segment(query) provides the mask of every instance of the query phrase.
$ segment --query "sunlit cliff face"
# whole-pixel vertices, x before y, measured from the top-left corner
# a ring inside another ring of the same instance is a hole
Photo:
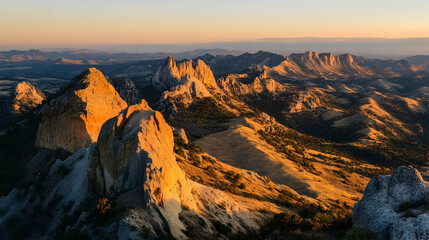
[[[105,121],[117,115],[123,109],[127,107],[126,103],[107,80],[101,72],[94,68],[90,69],[74,80],[69,85],[65,87],[64,91],[56,96],[45,109],[43,113],[43,119],[38,131],[36,143],[37,146],[52,149],[62,148],[68,151],[73,152],[82,147],[86,147],[97,140],[98,135],[102,125]],[[57,130],[62,128],[62,132]]]

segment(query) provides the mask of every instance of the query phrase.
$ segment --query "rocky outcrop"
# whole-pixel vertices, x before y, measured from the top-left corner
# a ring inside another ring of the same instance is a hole
[[[183,104],[187,105],[195,99],[207,97],[211,97],[212,95],[207,89],[205,85],[200,81],[194,77],[189,74],[183,77],[183,83],[172,88],[170,90],[164,91],[161,97],[161,102],[170,99],[180,100]]]
[[[90,176],[91,189],[101,195],[117,195],[135,189],[143,190],[145,207],[163,206],[164,216],[171,221],[170,227],[176,236],[184,237],[180,230],[183,226],[177,226],[173,223],[179,223],[178,215],[182,208],[182,204],[187,205],[192,204],[193,197],[191,190],[190,182],[185,177],[184,173],[176,163],[173,151],[174,142],[172,129],[165,121],[161,113],[151,110],[144,100],[141,104],[131,106],[123,111],[120,115],[106,122],[101,130],[93,157],[93,164],[90,168]]]
[[[13,99],[12,100],[12,112],[16,115],[18,115],[26,112],[32,109],[33,109],[42,103],[46,98],[46,97],[41,90],[34,86],[29,83],[30,82],[23,81],[18,84],[15,89],[15,95]]]
[[[245,199],[238,200],[218,190],[198,184],[188,179],[182,169],[178,166],[173,149],[174,145],[173,130],[165,121],[160,113],[149,108],[144,100],[141,104],[131,106],[121,112],[118,116],[107,121],[103,126],[97,142],[92,145],[91,150],[89,170],[89,190],[104,196],[115,196],[120,199],[131,195],[135,197],[128,202],[140,201],[145,210],[141,213],[134,213],[127,217],[126,226],[122,227],[130,234],[138,234],[135,229],[139,229],[143,232],[154,234],[158,231],[169,231],[176,239],[187,239],[186,226],[194,221],[203,222],[206,227],[200,230],[204,236],[212,236],[216,231],[211,222],[215,219],[222,219],[222,223],[232,227],[234,232],[246,229],[250,231],[255,230],[261,217],[253,211],[259,203],[249,204]],[[223,204],[223,209],[219,209],[213,205]]]
[[[354,60],[354,55],[346,54],[335,56],[330,53],[319,54],[315,52],[310,51],[303,53],[295,53],[290,55],[283,62],[276,66],[268,69],[270,76],[294,78],[322,78],[333,79],[356,78],[390,77],[399,76],[399,74],[395,72],[386,64],[386,68],[375,68],[359,65],[357,61]]]
[[[139,93],[137,88],[132,80],[128,78],[107,78],[108,82],[113,86],[120,96],[128,105],[131,105],[138,104],[141,100],[140,96],[139,98]]]
[[[365,189],[363,198],[359,202],[355,204],[353,211],[353,221],[354,225],[376,232],[382,239],[429,239],[429,213],[427,210],[429,206],[429,184],[423,180],[420,174],[416,169],[406,166],[399,166],[391,176],[380,176],[370,181]]]
[[[178,63],[170,56],[158,69],[152,80],[152,85],[157,89],[163,91],[159,100],[153,107],[163,112],[162,114],[171,115],[177,112],[177,103],[185,107],[197,100],[208,97],[213,97],[212,93],[218,93],[219,89],[214,78],[213,74],[208,66],[201,60],[195,61],[191,60],[184,62]]]
[[[120,193],[125,191],[143,186],[144,179],[152,178],[156,175],[145,175],[151,173],[156,174],[159,169],[145,169],[156,164],[159,168],[163,168],[165,164],[171,164],[174,162],[173,151],[173,135],[171,127],[166,123],[162,115],[158,112],[152,110],[144,100],[140,104],[131,106],[123,111],[116,117],[111,119],[104,124],[99,135],[97,143],[97,150],[94,156],[95,165],[94,166],[94,191],[102,195],[110,195],[114,193]],[[164,169],[167,172],[176,170],[169,167]],[[158,178],[158,180],[169,181],[169,179]],[[161,173],[165,178],[165,172]],[[157,189],[149,189],[153,191]]]
[[[418,55],[414,56],[408,57],[405,59],[407,60],[412,64],[419,69],[426,71],[429,71],[429,56],[427,55]]]
[[[108,238],[129,239],[156,239],[168,236],[177,239],[230,239],[240,234],[257,234],[267,219],[285,209],[272,203],[236,195],[194,182],[188,178],[177,163],[174,148],[173,130],[166,122],[160,113],[151,109],[143,100],[140,104],[131,106],[125,109],[118,115],[103,124],[97,141],[87,148],[82,148],[64,160],[57,160],[53,163],[46,163],[45,176],[37,179],[37,187],[33,186],[20,190],[15,189],[8,196],[0,197],[0,226],[6,226],[10,219],[23,223],[25,227],[25,238],[49,239],[58,238],[73,233],[86,239],[104,239]],[[101,223],[95,215],[103,214],[96,207],[96,199],[108,197],[108,203],[113,203],[105,222]],[[0,238],[7,236],[9,229],[0,227]],[[266,184],[263,178],[254,176],[250,179]],[[38,224],[36,228],[29,227],[34,221]],[[40,197],[40,189],[43,189],[43,197]],[[251,175],[242,171],[247,177]],[[31,212],[27,209],[38,209]],[[23,229],[19,226],[12,229]],[[89,209],[82,212],[82,208]]]
[[[191,60],[183,62],[177,63],[172,57],[168,57],[164,63],[159,67],[152,80],[153,86],[159,90],[163,91],[184,83],[189,77],[185,77],[189,75],[197,79],[203,83],[207,88],[217,89],[216,82],[212,72],[208,66],[201,60]]]
[[[241,55],[237,56],[227,55],[218,55],[214,56],[209,54],[199,57],[198,58],[204,61],[212,70],[214,74],[221,74],[240,73],[246,70],[251,67],[259,66],[263,66],[272,67],[276,66],[286,59],[285,57],[277,54],[263,51],[259,51],[255,53],[245,53]]]
[[[46,105],[42,107],[43,118],[37,133],[36,146],[51,149],[56,149],[61,148],[70,152],[74,152],[81,147],[87,147],[92,143],[96,141],[100,130],[105,121],[119,114],[127,105],[100,71],[94,68],[90,68],[74,79],[68,84],[60,89]]]
[[[223,78],[218,79],[217,83],[219,87],[225,94],[230,95],[248,95],[261,93],[266,92],[275,94],[281,92],[285,91],[285,86],[281,84],[273,79],[268,77],[267,72],[265,70],[261,73],[254,76],[256,74],[230,74]]]

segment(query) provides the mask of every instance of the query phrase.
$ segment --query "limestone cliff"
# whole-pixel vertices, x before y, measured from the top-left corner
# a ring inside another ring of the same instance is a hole
[[[115,116],[123,109],[127,107],[126,103],[115,90],[100,71],[94,68],[90,68],[74,79],[68,84],[60,89],[46,105],[42,109],[43,118],[37,133],[36,146],[45,148],[54,149],[62,148],[68,151],[73,152],[82,147],[88,147],[92,142],[96,141],[100,130],[103,123],[109,119]]]
[[[29,110],[33,109],[42,103],[42,101],[46,99],[46,97],[41,90],[36,87],[25,81],[23,81],[18,84],[15,89],[15,95],[12,101],[12,112],[17,115],[25,112]]]

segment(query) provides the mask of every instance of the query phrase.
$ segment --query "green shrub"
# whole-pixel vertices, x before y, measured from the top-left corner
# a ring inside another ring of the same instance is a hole
[[[377,238],[375,233],[371,231],[364,229],[356,227],[353,227],[348,231],[342,239],[345,240],[376,240]]]
[[[288,232],[292,232],[296,231],[301,232],[320,232],[322,233],[326,231],[340,232],[344,232],[352,226],[352,214],[350,210],[339,208],[331,208],[324,211],[321,206],[309,204],[300,208],[297,213],[289,212],[285,212],[275,215],[273,219],[268,222],[263,228],[266,234],[272,233],[273,231]]]

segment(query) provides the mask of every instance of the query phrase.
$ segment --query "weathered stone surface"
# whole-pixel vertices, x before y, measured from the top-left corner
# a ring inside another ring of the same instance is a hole
[[[127,107],[126,103],[115,90],[100,71],[94,68],[91,68],[84,72],[58,91],[50,102],[42,108],[43,118],[37,133],[36,146],[45,148],[54,149],[62,148],[68,151],[73,152],[82,147],[87,147],[92,143],[96,141],[100,130],[105,121],[113,117],[118,115],[121,110]]]
[[[35,108],[36,107],[42,103],[42,101],[46,99],[46,97],[41,90],[36,87],[25,81],[23,81],[18,84],[15,89],[15,95],[12,101],[12,112],[16,115],[21,114]]]
[[[118,193],[143,186],[143,182],[146,177],[148,163],[154,161],[160,161],[160,168],[167,163],[174,163],[173,150],[174,139],[171,127],[167,125],[162,115],[158,112],[151,110],[144,100],[141,104],[131,106],[123,111],[116,117],[111,119],[104,124],[99,136],[97,143],[98,153],[93,157],[99,168],[102,178],[95,178],[96,185],[93,190],[101,194],[109,194]]]
[[[380,176],[370,181],[365,190],[364,195],[360,202],[356,203],[353,210],[353,221],[355,225],[371,230],[379,234],[382,239],[429,239],[429,213],[426,211],[429,206],[429,184],[423,180],[419,172],[415,168],[404,166],[400,166],[395,171],[392,176]]]
[[[177,110],[176,104],[178,103],[182,105],[187,106],[196,100],[207,97],[211,97],[213,96],[211,92],[218,92],[219,90],[214,77],[210,69],[202,60],[198,60],[195,62],[191,60],[189,61],[176,64],[176,61],[171,57],[169,57],[164,64],[159,67],[157,72],[154,76],[152,82],[153,86],[159,90],[163,91],[159,101],[154,105],[155,109],[161,110],[164,114],[169,115],[174,114]]]
[[[218,79],[217,83],[219,87],[225,94],[230,95],[245,95],[261,93],[265,91],[271,93],[275,93],[282,92],[286,89],[284,86],[273,79],[269,77],[266,70],[263,70],[257,77],[253,77],[249,74],[244,73],[242,74],[229,74],[228,76]]]
[[[244,198],[236,198],[219,190],[204,186],[189,180],[177,163],[173,150],[174,146],[173,131],[160,113],[149,108],[144,100],[141,104],[131,106],[121,112],[118,116],[107,121],[103,126],[97,142],[92,145],[93,151],[90,157],[88,188],[102,196],[116,196],[131,202],[142,201],[145,210],[127,215],[126,224],[121,226],[120,232],[125,235],[142,234],[136,232],[132,226],[144,227],[148,231],[167,227],[173,236],[178,239],[187,239],[185,223],[191,221],[204,221],[207,226],[211,226],[210,219],[218,219],[223,223],[233,227],[234,231],[243,231],[243,229],[259,229],[258,222],[264,216],[254,212],[262,204],[251,199],[252,205]],[[210,235],[215,233],[215,228],[208,227],[200,231]],[[225,207],[221,208],[215,207],[220,204]],[[138,193],[143,192],[143,197]]]
[[[144,193],[144,205],[149,208],[162,206],[163,216],[169,220],[171,230],[176,236],[183,237],[181,230],[184,226],[178,219],[178,215],[182,210],[182,204],[190,205],[194,204],[191,184],[177,164],[173,151],[174,142],[172,129],[165,121],[161,113],[150,109],[144,100],[141,104],[131,106],[123,111],[120,115],[106,122],[103,126],[98,139],[97,145],[92,158],[93,162],[89,169],[90,175],[90,189],[102,195],[117,195],[131,190],[142,189]]]
[[[191,60],[179,63],[178,63],[170,56],[158,69],[154,76],[152,80],[152,84],[159,90],[167,90],[173,87],[184,83],[186,79],[185,76],[189,75],[197,79],[203,83],[206,87],[211,88],[217,89],[217,85],[213,74],[210,68],[201,60],[196,60],[198,61]]]
[[[315,52],[309,51],[304,53],[295,53],[288,56],[285,60],[275,67],[268,68],[270,76],[276,76],[296,78],[319,78],[340,79],[357,77],[366,78],[370,78],[392,76],[390,77],[398,76],[398,73],[387,69],[365,66],[365,59],[357,57],[357,62],[351,54],[344,54],[336,56],[330,53],[319,54]],[[359,65],[358,62],[359,62],[364,65]]]
[[[195,99],[213,96],[207,89],[203,83],[194,77],[189,74],[183,77],[183,83],[171,88],[170,90],[164,91],[161,97],[161,102],[166,101],[169,99],[179,99],[183,104],[187,105]]]

